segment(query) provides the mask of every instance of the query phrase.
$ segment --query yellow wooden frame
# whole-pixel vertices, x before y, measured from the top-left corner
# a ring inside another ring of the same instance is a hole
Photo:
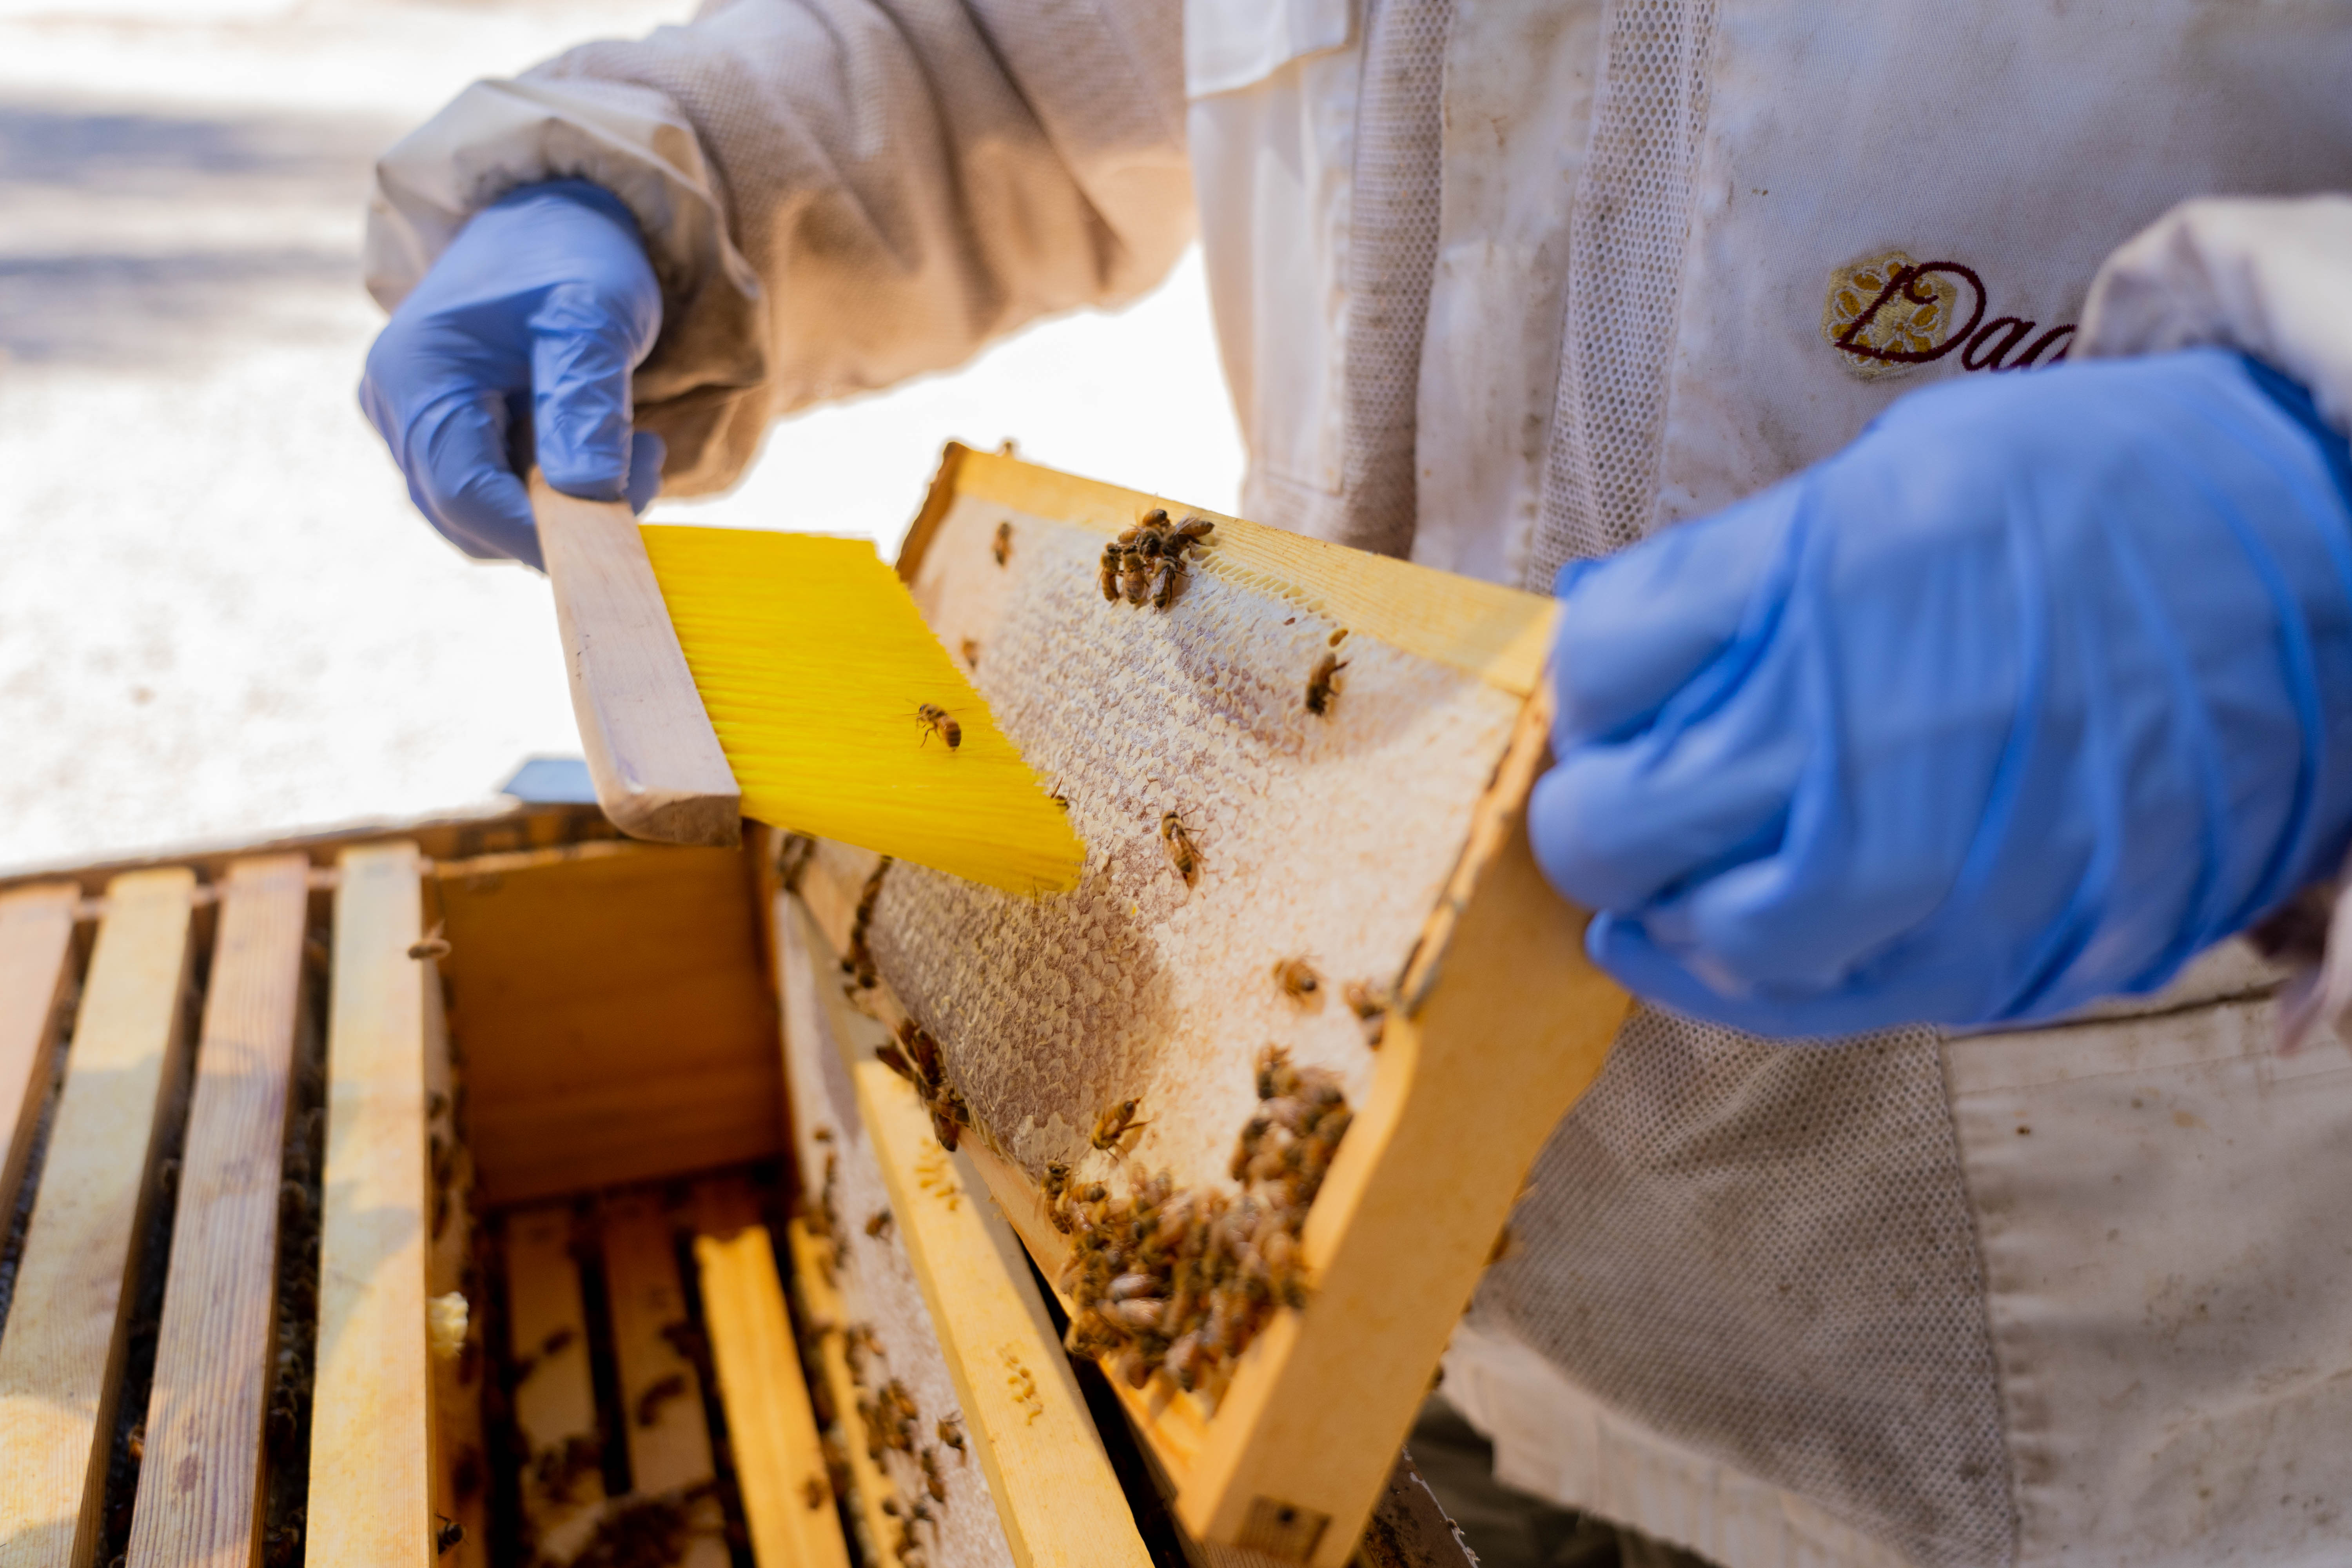
[[[1437,1363],[1544,1139],[1599,1072],[1629,1005],[1625,994],[1582,958],[1583,915],[1554,895],[1533,863],[1520,817],[1527,792],[1546,754],[1549,701],[1541,670],[1559,613],[1554,602],[1205,512],[1217,522],[1216,545],[1195,568],[1342,616],[1354,632],[1469,672],[1523,700],[1520,722],[1478,811],[1457,868],[1402,977],[1372,1085],[1324,1185],[1302,1237],[1315,1292],[1304,1310],[1284,1312],[1249,1350],[1214,1414],[1160,1377],[1141,1394],[1118,1386],[1129,1416],[1175,1495],[1178,1521],[1197,1538],[1332,1568],[1346,1563],[1377,1501]],[[976,497],[1021,517],[1111,535],[1166,500],[951,446],[898,563],[910,583],[956,504]],[[1029,1176],[971,1139],[971,1162],[1050,1280],[1066,1252]],[[873,857],[825,845],[801,876],[800,891],[835,952],[847,952],[857,899]],[[884,973],[872,1005],[887,1024],[904,1016]],[[934,1291],[929,1307],[944,1325],[961,1308],[953,1296]]]

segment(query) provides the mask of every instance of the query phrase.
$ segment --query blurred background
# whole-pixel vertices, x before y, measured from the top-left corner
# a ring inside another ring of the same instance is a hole
[[[507,74],[587,37],[631,36],[691,14],[694,0],[0,0],[0,870],[479,802],[528,754],[577,754],[547,585],[523,568],[467,563],[422,522],[354,400],[362,358],[381,318],[357,281],[362,215],[373,158],[475,77]],[[740,490],[706,503],[656,502],[656,520],[864,534],[891,554],[950,437],[989,447],[1012,437],[1030,458],[1230,511],[1239,490],[1241,447],[1217,368],[1198,259],[1190,256],[1160,290],[1118,315],[1068,318],[1033,328],[961,370],[780,425]]]

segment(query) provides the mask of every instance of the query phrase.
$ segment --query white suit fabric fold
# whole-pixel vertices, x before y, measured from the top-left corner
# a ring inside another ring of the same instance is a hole
[[[1817,8],[1757,0],[736,0],[643,41],[584,46],[513,82],[479,84],[384,158],[369,231],[370,286],[394,303],[471,212],[517,184],[582,174],[619,193],[646,228],[669,317],[637,392],[680,493],[730,483],[776,416],[954,362],[1045,313],[1129,299],[1160,278],[1199,224],[1223,358],[1251,456],[1243,510],[1262,520],[1545,592],[1559,564],[1716,508],[1834,452],[1896,396],[1948,376],[2006,374],[2075,354],[2231,344],[2304,381],[2332,421],[2352,421],[2352,19],[2173,0]],[[2352,1058],[2333,1037],[2283,1057],[2274,1039],[2283,971],[2231,942],[2153,1001],[2030,1032],[1956,1037],[1920,1028],[1801,1053],[1643,1009],[1591,1094],[1563,1124],[1448,1362],[1448,1393],[1495,1439],[1504,1477],[1739,1567],[2344,1562],[2352,1551]]]
[[[741,473],[772,420],[803,406],[960,363],[986,343],[1045,314],[1129,300],[1160,279],[1193,236],[1193,205],[1183,155],[1178,18],[1164,7],[906,0],[732,0],[639,41],[584,44],[513,80],[478,83],[381,160],[364,251],[368,287],[387,308],[404,296],[466,216],[517,185],[576,175],[613,189],[636,215],[665,289],[665,330],[635,383],[640,421],[667,441],[665,489],[684,496],[722,489]]]

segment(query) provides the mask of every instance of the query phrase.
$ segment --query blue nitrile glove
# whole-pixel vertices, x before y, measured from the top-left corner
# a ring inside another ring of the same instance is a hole
[[[411,498],[436,529],[469,555],[541,563],[532,516],[515,463],[534,460],[555,489],[594,500],[624,499],[640,511],[659,489],[663,447],[657,436],[632,432],[631,373],[651,350],[661,324],[660,291],[632,214],[614,195],[590,182],[568,180],[522,187],[475,216],[397,309],[370,351],[360,392],[362,405],[406,477]]]
[[[1956,381],[1901,400],[1838,456],[1754,498],[1564,576],[1555,768],[1537,784],[1528,816],[1536,855],[1564,894],[1599,911],[1587,938],[1592,957],[1637,993],[1688,1014],[1769,1036],[1818,1037],[1916,1021],[1963,1026],[2052,1017],[2105,994],[2155,990],[2197,952],[2337,868],[2352,828],[2352,459],[2299,387],[2260,364],[2218,350]]]

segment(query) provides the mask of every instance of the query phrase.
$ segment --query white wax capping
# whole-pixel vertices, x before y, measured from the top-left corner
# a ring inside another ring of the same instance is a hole
[[[1237,1133],[1256,1108],[1252,1067],[1267,1044],[1286,1046],[1297,1064],[1338,1072],[1351,1104],[1367,1102],[1375,1057],[1349,1008],[1302,1009],[1279,984],[1277,963],[1304,956],[1331,990],[1359,980],[1384,988],[1398,977],[1440,898],[1519,711],[1519,700],[1469,675],[1354,633],[1284,593],[1220,574],[1212,544],[1171,610],[1103,602],[1097,581],[1101,535],[1016,514],[1019,547],[1000,569],[986,550],[1005,509],[965,500],[932,542],[930,560],[951,560],[929,613],[950,647],[970,637],[982,650],[975,679],[999,723],[1042,776],[1057,784],[1090,853],[1080,887],[1071,894],[1031,901],[901,864],[886,879],[868,939],[892,989],[941,1043],[949,1072],[987,1138],[1037,1175],[1049,1159],[1071,1163],[1082,1179],[1168,1168],[1180,1184],[1224,1184]],[[1088,1142],[1104,1108],[1134,1096],[1147,1126],[1116,1163]],[[1171,864],[1160,823],[1175,811],[1202,860],[1190,889]],[[1307,687],[1319,659],[1332,652],[1347,661],[1327,717],[1307,712]]]
[[[443,1360],[454,1360],[460,1354],[468,1331],[469,1306],[466,1297],[459,1291],[451,1291],[427,1300],[427,1322],[428,1342],[433,1355]]]

